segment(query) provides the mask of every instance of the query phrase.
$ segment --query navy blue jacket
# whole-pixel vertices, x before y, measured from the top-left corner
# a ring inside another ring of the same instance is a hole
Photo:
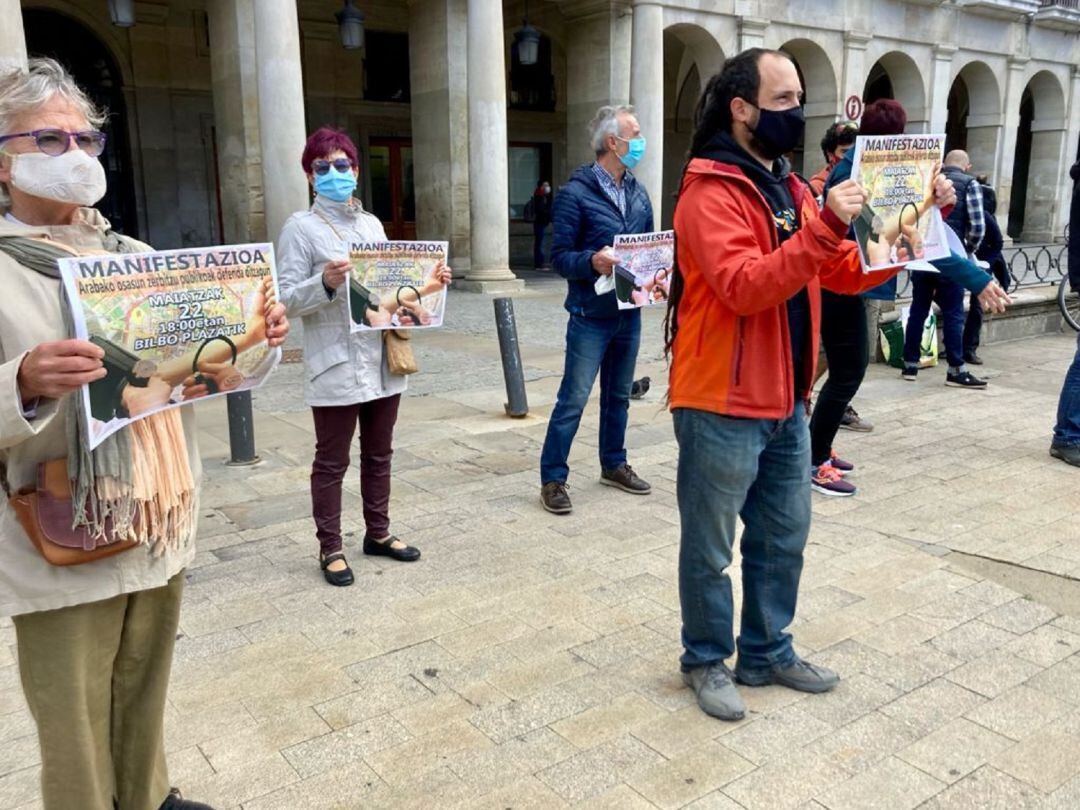
[[[637,310],[619,310],[614,290],[600,296],[595,293],[594,284],[599,276],[592,267],[591,260],[594,253],[613,244],[614,235],[645,233],[653,231],[653,211],[645,188],[627,171],[623,178],[626,196],[626,216],[622,215],[600,185],[589,163],[575,170],[568,182],[555,197],[553,209],[553,238],[551,255],[552,267],[569,282],[565,308],[572,314],[598,318],[614,318],[621,315],[640,317]]]

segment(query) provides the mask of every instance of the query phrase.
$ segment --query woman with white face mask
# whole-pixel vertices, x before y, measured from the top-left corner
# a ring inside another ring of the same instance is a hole
[[[207,805],[185,800],[169,785],[164,753],[163,716],[186,565],[193,559],[201,467],[196,446],[193,413],[187,408],[158,412],[126,428],[91,451],[86,450],[72,394],[106,374],[100,347],[73,337],[62,306],[56,260],[66,256],[151,250],[147,245],[117,234],[92,206],[106,194],[106,179],[99,158],[104,148],[103,117],[57,61],[32,58],[27,68],[0,75],[0,290],[0,479],[8,496],[37,489],[38,503],[52,503],[61,531],[78,530],[113,554],[55,566],[34,543],[6,497],[0,501],[0,616],[13,616],[23,690],[37,727],[42,763],[42,797],[46,810],[208,810]],[[276,303],[263,314],[270,345],[280,345],[289,329],[282,306]],[[129,385],[121,395],[126,406],[147,391]],[[56,479],[41,478],[48,469],[61,470]],[[53,499],[43,501],[42,480]]]

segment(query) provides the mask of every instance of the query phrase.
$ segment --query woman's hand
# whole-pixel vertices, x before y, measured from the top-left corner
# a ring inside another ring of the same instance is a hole
[[[322,273],[322,278],[324,285],[331,289],[337,289],[345,282],[351,270],[352,266],[348,260],[332,260],[324,265]]]
[[[22,401],[29,402],[37,398],[58,399],[82,386],[104,378],[107,372],[102,363],[104,352],[101,348],[87,341],[72,339],[40,344],[32,349],[24,358],[17,373],[17,382]]]
[[[433,275],[435,280],[442,286],[449,286],[452,282],[452,271],[450,267],[445,264],[445,262],[440,260],[436,266]]]
[[[168,404],[172,393],[172,385],[156,375],[149,378],[146,387],[138,387],[131,385],[126,385],[120,398],[128,413],[132,418],[156,409]]]
[[[227,392],[236,389],[244,380],[242,373],[230,362],[213,363],[209,362],[200,362],[198,372],[198,376],[192,375],[183,380],[182,399],[186,401],[206,396],[212,393]],[[214,383],[212,391],[210,382]]]
[[[289,332],[289,325],[284,305],[276,301],[272,279],[267,275],[260,284],[253,306],[253,315],[248,321],[246,333],[238,344],[238,351],[243,351],[265,340],[272,349],[283,344]]]
[[[913,224],[905,223],[902,228],[903,234],[897,252],[897,262],[900,263],[913,261],[922,258],[925,254],[924,240],[917,227]],[[907,247],[909,244],[911,248],[911,254],[910,256]]]
[[[991,313],[1005,313],[1007,305],[1012,304],[1012,299],[1003,289],[996,280],[992,280],[977,297],[984,312]]]
[[[891,244],[883,235],[880,239],[869,238],[866,243],[867,263],[872,267],[880,267],[892,264],[891,251]]]

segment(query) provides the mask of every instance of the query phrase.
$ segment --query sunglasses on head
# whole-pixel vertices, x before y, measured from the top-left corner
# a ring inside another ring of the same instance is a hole
[[[55,128],[46,128],[27,132],[0,136],[0,143],[19,138],[30,137],[34,139],[37,149],[46,155],[58,156],[68,152],[70,142],[74,140],[76,147],[93,157],[98,157],[103,153],[106,141],[105,133],[95,130],[71,132]]]
[[[311,166],[314,173],[321,176],[327,174],[332,166],[338,172],[342,172],[350,171],[353,167],[351,160],[347,158],[338,158],[332,161],[324,159],[317,159],[312,162]]]

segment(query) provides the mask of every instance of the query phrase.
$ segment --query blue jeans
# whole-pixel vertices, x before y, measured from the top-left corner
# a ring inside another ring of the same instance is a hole
[[[592,318],[571,314],[567,327],[565,368],[555,407],[551,415],[541,457],[541,482],[566,482],[569,471],[567,460],[584,409],[598,373],[600,377],[599,457],[602,470],[611,470],[626,463],[625,434],[628,419],[629,399],[640,339],[640,311],[624,311],[612,319]]]
[[[1066,375],[1059,401],[1056,424],[1052,441],[1053,445],[1061,447],[1072,446],[1080,446],[1080,335],[1078,335],[1077,352]]]
[[[744,672],[788,665],[796,659],[790,634],[784,631],[794,618],[804,550],[809,531],[811,510],[809,431],[801,407],[785,420],[737,419],[699,410],[676,409],[673,418],[679,448],[677,495],[681,524],[679,582],[683,624],[681,665],[684,671],[724,661],[735,652],[732,587],[726,570],[731,563],[737,516],[745,523],[740,543],[742,565],[743,603],[738,641],[738,670]]]
[[[912,301],[905,336],[903,357],[905,365],[917,367],[920,357],[920,347],[924,325],[930,310],[932,300],[936,300],[940,308],[945,345],[949,367],[958,368],[964,366],[963,345],[963,335],[965,323],[964,302],[964,287],[937,274],[922,272],[914,272],[911,277],[912,285]]]

